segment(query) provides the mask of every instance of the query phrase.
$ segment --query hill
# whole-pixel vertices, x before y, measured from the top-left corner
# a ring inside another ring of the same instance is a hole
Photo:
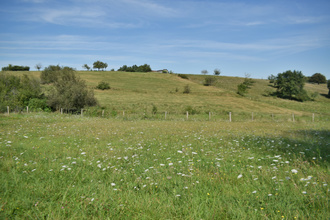
[[[309,115],[313,113],[326,116],[330,116],[330,99],[326,98],[328,90],[325,84],[318,85],[306,83],[305,88],[309,94],[317,92],[319,94],[314,101],[300,102],[267,96],[269,92],[276,91],[269,83],[268,80],[256,79],[254,84],[245,97],[237,95],[237,85],[243,82],[244,78],[221,76],[214,76],[217,81],[214,86],[203,86],[205,76],[201,75],[187,75],[189,79],[184,79],[175,74],[147,73],[135,73],[112,71],[78,71],[77,74],[86,81],[88,87],[95,88],[101,80],[110,83],[111,90],[98,90],[94,89],[95,95],[102,107],[120,112],[135,113],[151,112],[152,106],[156,106],[159,113],[166,111],[173,114],[181,114],[185,113],[187,107],[194,109],[196,113],[205,114],[211,112],[214,114],[226,114],[229,112],[233,112],[237,114],[251,114],[251,112],[262,114],[284,114]],[[40,72],[34,71],[28,72],[16,72],[12,74],[28,74],[36,77],[40,77]],[[183,94],[183,88],[188,84],[192,92],[188,94]]]

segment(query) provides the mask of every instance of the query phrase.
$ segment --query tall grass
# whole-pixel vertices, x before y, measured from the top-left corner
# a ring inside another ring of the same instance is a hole
[[[329,214],[329,158],[330,128],[328,123],[320,121],[313,123],[297,122],[246,122],[218,123],[214,121],[196,121],[124,120],[120,118],[93,118],[54,114],[34,113],[28,115],[12,114],[8,116],[0,116],[0,178],[0,190],[0,219],[79,219],[264,219],[327,219]]]

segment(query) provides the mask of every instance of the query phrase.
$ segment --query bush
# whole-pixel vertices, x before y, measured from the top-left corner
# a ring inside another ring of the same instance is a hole
[[[28,104],[30,99],[36,98],[37,99],[42,98],[43,94],[41,93],[41,89],[39,81],[37,79],[31,78],[26,75],[24,75],[21,77],[11,75],[4,73],[0,73],[0,103],[4,106],[10,106],[11,109],[16,108],[25,108]]]
[[[156,106],[154,105],[153,104],[152,113],[153,114],[155,115],[156,114],[158,110]]]
[[[105,82],[106,81],[101,81],[96,88],[102,90],[106,90],[110,89],[110,87],[109,83]]]
[[[179,77],[183,79],[189,79],[187,75],[183,74],[178,74]]]
[[[198,114],[198,111],[191,106],[186,106],[185,108],[185,112],[184,113],[188,112],[190,115]]]
[[[310,77],[309,77],[308,81],[311,83],[323,84],[327,83],[326,77],[320,73],[316,73],[314,74]]]
[[[45,111],[49,111],[49,109],[47,103],[47,99],[42,99],[32,98],[34,99],[30,99],[28,104],[29,108],[30,109],[36,111],[40,110]]]
[[[189,94],[191,91],[190,86],[187,84],[184,88],[183,93],[185,94]]]
[[[211,76],[207,76],[206,78],[205,76],[204,82],[204,86],[211,86],[215,84],[216,80],[216,78]]]
[[[71,68],[65,68],[57,72],[58,75],[53,87],[52,88],[49,93],[48,100],[48,104],[52,109],[57,110],[63,108],[69,110],[79,110],[86,106],[93,106],[97,105],[97,100],[95,99],[93,91],[88,89],[85,83],[85,81],[81,80],[77,75],[76,77],[75,71]]]

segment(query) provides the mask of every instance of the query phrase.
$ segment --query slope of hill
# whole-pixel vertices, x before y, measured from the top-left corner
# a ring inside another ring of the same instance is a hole
[[[110,83],[111,89],[102,91],[94,89],[95,95],[102,107],[118,111],[125,111],[129,113],[136,113],[151,112],[152,106],[156,106],[159,112],[168,112],[176,114],[182,114],[188,106],[192,107],[198,113],[205,113],[212,112],[215,114],[223,114],[228,112],[245,113],[285,114],[289,114],[293,113],[299,115],[315,113],[330,116],[330,99],[325,97],[328,91],[326,85],[306,84],[305,88],[310,93],[316,92],[319,94],[315,101],[299,102],[290,100],[286,100],[270,96],[266,96],[266,94],[276,90],[269,84],[268,80],[255,79],[255,83],[244,98],[236,93],[238,84],[243,82],[243,78],[236,77],[216,76],[217,81],[214,86],[203,86],[205,76],[199,75],[187,75],[189,79],[183,79],[174,74],[148,73],[135,73],[111,71],[79,71],[77,72],[90,88],[95,88],[101,80]],[[39,78],[40,72],[34,71],[29,72],[17,72],[13,74],[28,74]],[[188,84],[192,92],[188,94],[184,94],[183,89]]]

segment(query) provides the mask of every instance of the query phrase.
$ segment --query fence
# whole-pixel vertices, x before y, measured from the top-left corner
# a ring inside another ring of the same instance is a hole
[[[91,117],[114,118],[126,120],[166,120],[189,121],[225,121],[229,122],[252,121],[261,121],[286,122],[284,121],[299,122],[299,121],[306,122],[329,121],[330,115],[324,114],[317,114],[313,113],[307,114],[282,114],[254,112],[230,112],[214,113],[210,112],[202,114],[192,114],[187,111],[185,114],[181,114],[166,112],[152,114],[150,113],[134,113],[130,112],[128,113],[124,111],[104,110],[100,109],[96,110],[84,109],[72,111],[61,109],[57,112],[60,114],[64,114],[68,113],[83,116]],[[28,105],[26,108],[12,111],[8,105],[6,115],[9,115],[14,112],[23,113],[30,113]]]

